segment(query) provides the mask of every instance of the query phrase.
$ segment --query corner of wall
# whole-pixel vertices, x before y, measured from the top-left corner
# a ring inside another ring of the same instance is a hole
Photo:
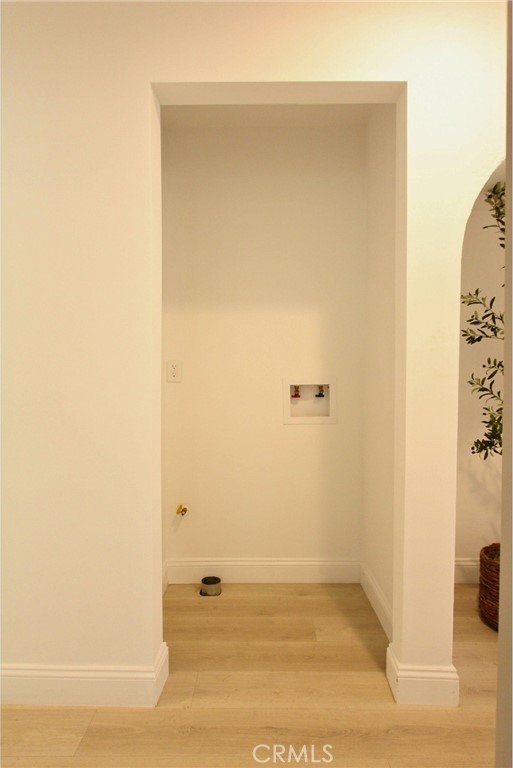
[[[14,705],[151,707],[156,706],[169,673],[169,661],[167,644],[163,642],[160,646],[153,665],[145,667],[127,666],[84,666],[12,664],[3,664],[1,670],[3,704]]]
[[[387,650],[387,661],[386,674],[393,696],[398,704],[432,706],[457,707],[459,702],[459,678],[454,666],[426,666],[406,665],[399,663],[391,644]]]
[[[392,640],[393,623],[392,616],[392,608],[384,593],[366,565],[362,564],[360,571],[360,583],[389,640]]]

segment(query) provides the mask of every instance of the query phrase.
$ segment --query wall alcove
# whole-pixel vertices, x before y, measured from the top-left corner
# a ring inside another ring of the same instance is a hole
[[[225,581],[364,581],[380,594],[380,617],[391,634],[393,549],[393,450],[381,451],[382,442],[394,447],[394,416],[396,104],[243,104],[162,107],[163,261],[163,358],[183,361],[183,379],[165,387],[164,485],[166,576],[171,581],[196,582],[212,564]],[[305,386],[332,382],[333,398],[328,418],[308,418],[293,428],[283,423],[282,387],[289,391],[296,375]],[[191,513],[175,520],[174,509],[184,499]]]

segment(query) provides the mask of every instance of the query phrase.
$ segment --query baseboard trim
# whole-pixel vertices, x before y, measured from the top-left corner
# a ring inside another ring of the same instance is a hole
[[[366,567],[362,565],[360,571],[360,583],[389,640],[392,641],[392,631],[393,625],[392,612],[392,608],[381,588]]]
[[[153,666],[76,666],[54,665],[3,664],[1,668],[2,688],[2,699],[4,704],[49,705],[68,706],[93,706],[152,707],[156,705],[169,673],[168,647],[166,643],[161,643]]]
[[[403,664],[399,662],[391,644],[387,650],[386,671],[388,682],[397,704],[455,707],[459,705],[459,678],[456,670],[453,665],[443,666],[420,666]]]
[[[168,559],[166,568],[168,584],[199,583],[204,576],[211,575],[219,576],[225,583],[358,583],[360,579],[360,566],[358,561],[348,560],[299,559],[258,558],[242,559],[228,558],[186,559]]]
[[[464,583],[475,584],[479,583],[479,558],[456,558],[455,565],[455,583],[459,584]]]
[[[391,608],[382,591],[367,569],[356,560],[330,560],[310,558],[298,559],[268,558],[181,558],[166,560],[164,566],[166,584],[197,583],[206,575],[218,575],[227,583],[310,583],[320,582],[333,583],[361,583],[387,634],[390,639],[392,622]],[[456,558],[455,571],[455,583],[479,583],[479,560],[470,558]]]

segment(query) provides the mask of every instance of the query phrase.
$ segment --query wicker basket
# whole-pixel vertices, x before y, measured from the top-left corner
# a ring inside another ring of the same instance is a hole
[[[483,548],[480,553],[480,572],[479,595],[479,614],[484,623],[497,631],[498,627],[499,591],[500,569],[500,543],[494,543]]]

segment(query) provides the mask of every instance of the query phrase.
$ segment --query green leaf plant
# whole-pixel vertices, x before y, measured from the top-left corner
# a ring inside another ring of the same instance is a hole
[[[473,373],[468,382],[472,391],[483,404],[482,414],[483,416],[484,434],[473,442],[471,452],[485,459],[494,454],[502,455],[503,411],[503,398],[499,383],[504,373],[504,361],[489,357],[482,366],[484,375],[478,376]],[[461,332],[466,343],[471,345],[490,340],[504,340],[504,313],[495,308],[496,296],[488,299],[479,288],[475,291],[461,296],[461,301],[464,306],[473,308],[472,314],[467,318],[466,325]],[[485,199],[491,209],[490,213],[495,222],[483,228],[494,228],[498,230],[500,248],[505,248],[505,183],[497,182],[488,192]]]

